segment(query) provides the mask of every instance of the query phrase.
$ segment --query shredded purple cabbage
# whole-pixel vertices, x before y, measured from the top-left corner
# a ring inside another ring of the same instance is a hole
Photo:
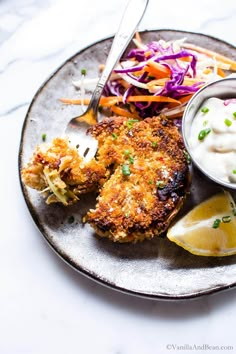
[[[160,42],[154,41],[147,44],[144,49],[137,48],[130,50],[126,57],[122,59],[121,64],[122,67],[122,61],[133,60],[139,63],[133,66],[115,69],[114,72],[127,75],[137,82],[148,83],[151,79],[146,72],[140,76],[131,75],[143,69],[150,59],[169,68],[170,72],[170,77],[163,87],[152,95],[168,96],[177,99],[190,94],[195,93],[204,82],[199,82],[189,86],[183,85],[184,79],[186,77],[195,78],[196,74],[197,56],[191,52],[185,49],[182,49],[176,53],[173,48],[173,44],[165,48]],[[123,103],[127,103],[127,100],[130,95],[150,95],[149,89],[142,89],[130,84],[129,89],[125,89],[120,82],[120,78],[115,80],[109,81],[105,86],[104,93],[106,96],[111,95],[118,96],[123,94]],[[142,118],[157,115],[162,111],[166,104],[161,102],[134,102],[136,109]],[[176,60],[185,57],[190,57],[191,59],[187,65],[183,68]]]

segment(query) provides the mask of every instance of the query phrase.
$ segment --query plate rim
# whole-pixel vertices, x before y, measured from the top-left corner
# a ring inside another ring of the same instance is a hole
[[[22,193],[28,209],[28,211],[38,230],[43,238],[59,258],[77,272],[101,285],[119,292],[130,295],[142,298],[154,300],[173,301],[193,300],[199,298],[209,295],[225,291],[236,287],[236,281],[232,283],[223,285],[215,286],[214,287],[197,292],[186,294],[169,295],[164,293],[158,293],[144,292],[140,290],[132,290],[118,285],[111,281],[105,280],[100,277],[92,271],[89,272],[72,260],[60,250],[57,247],[46,235],[46,231],[43,224],[40,221],[29,199],[29,194],[27,188],[22,181],[20,172],[22,167],[22,158],[25,132],[31,111],[36,100],[44,88],[53,78],[68,62],[73,61],[73,59],[93,46],[113,39],[115,35],[110,35],[92,42],[91,42],[67,58],[50,73],[34,93],[27,109],[21,129],[20,140],[18,152],[18,177]],[[161,32],[169,32],[167,33],[175,32],[185,34],[195,35],[214,40],[226,45],[233,50],[236,51],[236,47],[230,43],[217,37],[199,32],[167,28],[155,29],[157,28],[150,28],[148,29],[144,29],[139,31],[140,34],[154,32],[156,33]]]

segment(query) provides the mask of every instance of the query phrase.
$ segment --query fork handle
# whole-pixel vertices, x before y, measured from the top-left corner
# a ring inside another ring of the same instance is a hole
[[[96,112],[104,87],[110,75],[116,64],[119,60],[133,37],[137,27],[143,16],[147,7],[149,0],[130,0],[127,5],[117,32],[115,36],[107,59],[105,67],[94,91],[89,105],[88,110],[92,110]]]

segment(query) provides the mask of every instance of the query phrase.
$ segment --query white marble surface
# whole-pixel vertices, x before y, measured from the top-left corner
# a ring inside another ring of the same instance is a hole
[[[54,254],[43,239],[32,220],[23,198],[18,180],[18,150],[22,125],[29,104],[36,90],[49,74],[68,57],[87,45],[114,33],[120,20],[120,16],[126,4],[124,0],[0,0],[0,113],[1,199],[0,244],[0,354],[79,354],[135,354],[211,352],[236,352],[236,343],[234,326],[236,314],[236,289],[191,301],[176,302],[163,302],[137,298],[108,289],[75,272]],[[236,46],[235,28],[236,16],[236,0],[229,0],[218,2],[214,0],[164,1],[150,0],[149,6],[139,29],[154,28],[170,28],[200,32],[218,37]],[[213,346],[232,346],[233,350],[214,350]]]

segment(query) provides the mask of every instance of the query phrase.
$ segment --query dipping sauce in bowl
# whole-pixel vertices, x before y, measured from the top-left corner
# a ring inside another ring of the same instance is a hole
[[[236,189],[236,78],[227,78],[209,84],[205,86],[194,95],[188,104],[184,113],[182,129],[184,141],[188,152],[193,162],[207,177],[220,184],[227,187]]]

